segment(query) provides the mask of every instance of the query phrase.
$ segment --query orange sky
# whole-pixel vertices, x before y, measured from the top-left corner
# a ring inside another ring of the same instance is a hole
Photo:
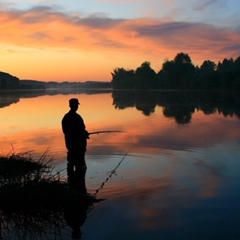
[[[135,69],[140,66],[142,62],[149,61],[153,69],[157,72],[161,69],[162,63],[167,59],[171,60],[180,52],[188,53],[195,65],[200,65],[204,60],[221,61],[225,58],[235,58],[239,56],[239,50],[240,34],[237,28],[218,25],[201,21],[174,19],[174,16],[152,17],[145,14],[135,18],[114,18],[93,14],[81,16],[79,12],[65,12],[51,6],[45,6],[37,5],[23,9],[11,8],[0,5],[0,45],[1,49],[0,60],[1,64],[0,71],[7,72],[22,79],[27,79],[63,81],[83,81],[92,80],[111,81],[111,73],[115,67],[123,67],[127,69]]]

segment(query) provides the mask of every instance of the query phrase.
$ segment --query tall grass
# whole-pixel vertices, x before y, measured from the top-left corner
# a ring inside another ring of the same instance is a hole
[[[67,178],[62,178],[57,174],[53,174],[53,159],[47,157],[47,152],[46,152],[37,160],[33,160],[30,153],[17,154],[13,154],[6,156],[0,156],[0,234],[5,236],[7,240],[12,238],[8,237],[14,232],[14,239],[32,239],[44,235],[43,239],[48,239],[49,234],[56,234],[65,229],[67,224],[64,217],[66,209],[70,207],[83,210],[79,214],[85,215],[93,206],[93,199],[84,198],[81,194],[68,187]],[[16,238],[16,233],[20,237]]]
[[[46,160],[47,154],[46,156],[47,151],[36,161],[34,161],[31,156],[29,152],[24,153],[20,154],[14,154],[14,153],[9,156],[0,156],[0,187],[4,186],[5,185],[16,184],[23,185],[28,183],[29,182],[36,182],[40,181],[46,177],[46,176],[50,177],[49,173],[51,172],[52,167],[51,165],[52,159]]]

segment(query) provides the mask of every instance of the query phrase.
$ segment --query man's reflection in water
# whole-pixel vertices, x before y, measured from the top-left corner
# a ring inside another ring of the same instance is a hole
[[[79,164],[75,165],[71,164],[73,163],[68,163],[67,166],[68,181],[69,187],[78,192],[84,194],[88,193],[87,192],[85,181],[86,169],[86,167]]]
[[[76,191],[76,195],[80,197],[74,197],[71,202],[67,205],[65,207],[64,216],[65,214],[65,219],[67,223],[72,229],[72,239],[81,239],[82,234],[81,229],[81,227],[84,223],[86,219],[87,215],[87,211],[89,210],[93,203],[92,199],[89,198],[87,194],[87,188],[86,190],[85,180],[86,168],[79,168],[72,164],[68,163],[67,169],[68,177],[68,182],[69,186],[72,190]]]

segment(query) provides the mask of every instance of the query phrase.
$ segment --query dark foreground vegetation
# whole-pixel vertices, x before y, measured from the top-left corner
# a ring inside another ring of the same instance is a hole
[[[0,239],[38,239],[39,236],[42,239],[48,239],[51,235],[55,236],[60,235],[67,225],[74,230],[79,231],[80,226],[85,221],[87,212],[93,207],[94,199],[85,196],[68,186],[67,182],[58,174],[52,174],[53,167],[51,159],[46,162],[46,153],[38,161],[34,161],[28,153],[17,155],[13,154],[9,156],[0,156]],[[70,231],[65,233],[71,235]]]
[[[209,90],[240,90],[240,56],[234,60],[232,59],[225,59],[217,64],[210,60],[204,61],[201,66],[194,66],[189,55],[185,53],[178,53],[173,60],[168,60],[164,62],[160,71],[156,73],[151,67],[149,62],[143,62],[142,65],[135,70],[127,70],[123,68],[116,68],[112,74],[112,83],[113,89],[174,89]]]

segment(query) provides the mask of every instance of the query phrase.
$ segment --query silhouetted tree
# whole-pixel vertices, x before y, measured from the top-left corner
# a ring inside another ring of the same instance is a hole
[[[4,72],[0,72],[0,89],[17,89],[19,85],[19,79],[16,77]]]
[[[156,78],[156,74],[154,70],[151,68],[150,64],[151,63],[146,61],[142,63],[141,66],[136,69],[135,74],[135,88],[140,89],[154,89],[155,87]]]
[[[221,88],[225,90],[228,89],[232,89],[232,85],[236,77],[236,73],[234,67],[234,62],[232,58],[231,59],[227,59],[225,58],[222,63],[220,61],[218,64],[217,68],[217,72],[219,76],[219,80],[221,85]]]
[[[168,61],[167,59],[167,61],[163,63],[162,68],[158,74],[158,82],[161,82],[162,87],[165,88],[173,89],[177,86],[175,86],[175,82],[174,80],[176,76],[175,77],[174,66],[174,61]]]
[[[235,61],[232,59],[225,59],[217,65],[210,60],[205,60],[200,67],[194,66],[189,55],[185,53],[178,53],[174,59],[170,61],[168,60],[162,64],[162,69],[156,74],[154,70],[151,67],[149,62],[143,62],[141,66],[137,68],[135,72],[132,70],[126,70],[123,68],[116,68],[112,74],[112,85],[114,89],[204,89],[217,90],[221,89],[226,90],[240,90],[240,55]]]
[[[200,72],[201,71],[206,74],[207,73],[211,73],[215,71],[216,69],[216,64],[213,62],[209,60],[205,60],[207,61],[204,61],[200,68]]]
[[[134,70],[126,70],[123,68],[118,68],[114,69],[113,73],[111,73],[112,77],[112,81],[111,82],[114,89],[132,89],[134,85],[134,79],[135,73],[134,75]]]
[[[240,55],[239,57],[235,59],[234,63],[234,67],[238,72],[239,74],[240,70]]]
[[[235,90],[240,90],[240,55],[239,57],[235,59],[234,64],[235,79],[233,83],[232,89]]]
[[[163,63],[162,69],[159,73],[161,80],[163,77],[165,87],[171,89],[183,89],[190,88],[192,81],[195,77],[195,68],[193,64],[192,63],[191,59],[188,54],[182,53],[178,53],[174,59],[174,60]]]
[[[213,62],[209,60],[205,60],[198,70],[197,73],[197,77],[196,88],[199,89],[215,89],[219,88],[219,83],[216,72],[215,73],[216,67],[216,63]]]

